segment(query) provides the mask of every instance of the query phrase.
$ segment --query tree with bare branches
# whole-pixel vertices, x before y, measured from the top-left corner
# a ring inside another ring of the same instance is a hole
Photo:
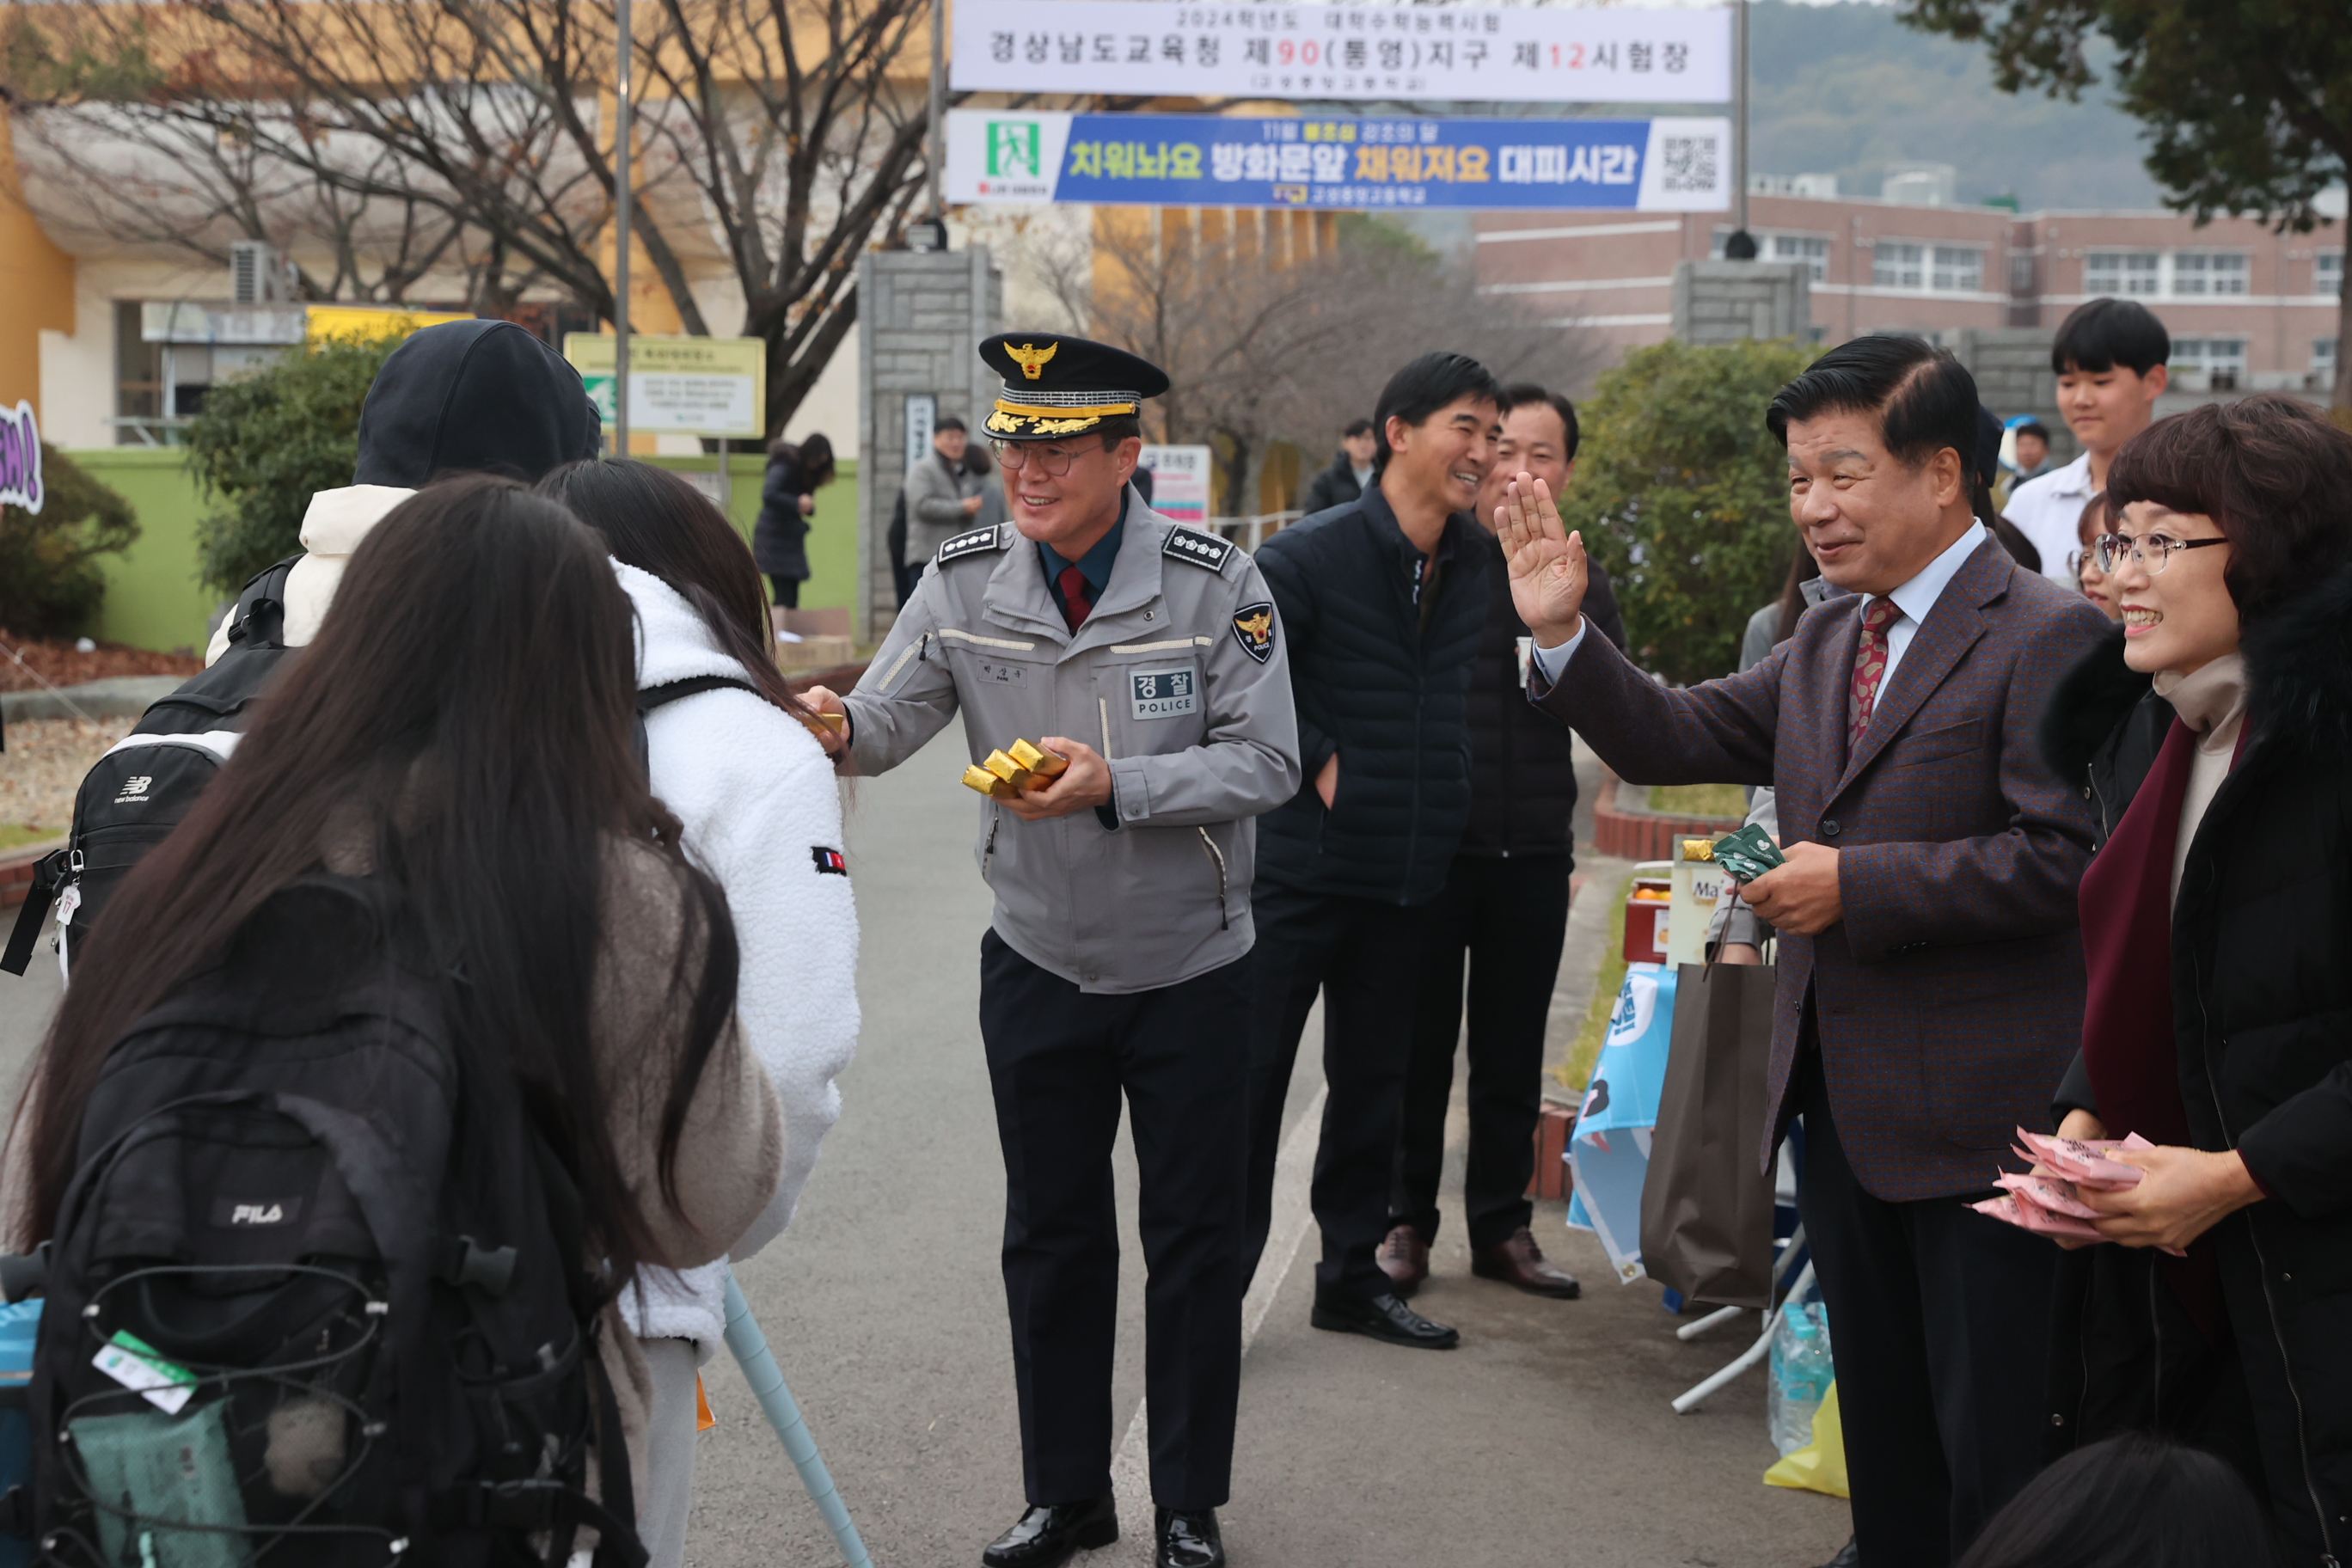
[[[1285,213],[1263,226],[1245,212],[1232,218],[1108,208],[1097,216],[1090,251],[1073,247],[1041,262],[1055,298],[1091,334],[1143,356],[1170,373],[1172,386],[1157,409],[1163,439],[1210,444],[1218,454],[1222,489],[1216,509],[1229,517],[1254,513],[1269,447],[1285,439],[1314,452],[1350,418],[1369,412],[1389,376],[1415,355],[1440,348],[1473,355],[1504,379],[1536,379],[1559,387],[1580,384],[1601,358],[1590,334],[1572,324],[1537,317],[1517,299],[1483,295],[1412,234],[1373,219],[1347,219],[1316,229]]]
[[[478,308],[541,289],[612,317],[614,173],[626,162],[635,199],[635,247],[686,332],[729,328],[768,342],[768,418],[780,427],[805,396],[856,319],[855,258],[873,239],[899,230],[919,189],[924,124],[919,68],[908,62],[926,7],[918,0],[655,0],[635,11],[636,132],[625,161],[612,143],[616,44],[611,8],[578,0],[220,0],[185,10],[71,0],[10,19],[5,89],[12,105],[55,114],[68,128],[96,122],[143,142],[229,225],[269,227],[268,193],[333,193],[366,268],[322,264],[344,288],[415,288],[404,267],[465,272]]]

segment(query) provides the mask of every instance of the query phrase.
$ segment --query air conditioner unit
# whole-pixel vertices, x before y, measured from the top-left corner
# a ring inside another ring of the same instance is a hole
[[[254,306],[283,302],[289,295],[287,270],[282,258],[274,246],[259,241],[239,241],[231,246],[231,300],[237,306]]]

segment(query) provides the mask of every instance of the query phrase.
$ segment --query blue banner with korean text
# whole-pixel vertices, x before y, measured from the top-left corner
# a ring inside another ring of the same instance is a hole
[[[950,115],[949,199],[961,203],[1050,203],[1368,210],[1404,207],[1559,210],[1720,211],[1729,206],[1729,124],[1726,119],[1425,119],[1404,117],[1231,117],[960,110]]]

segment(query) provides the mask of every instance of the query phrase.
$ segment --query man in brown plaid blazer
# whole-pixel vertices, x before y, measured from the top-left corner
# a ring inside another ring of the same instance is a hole
[[[2047,691],[2104,633],[2104,618],[2083,599],[2016,565],[1969,509],[1978,400],[1972,378],[1953,358],[1915,339],[1874,335],[1837,347],[1775,396],[1767,423],[1788,448],[1791,513],[1829,581],[1854,592],[1807,613],[1793,637],[1748,672],[1680,691],[1658,686],[1581,623],[1584,552],[1530,480],[1504,510],[1516,604],[1539,647],[1530,699],[1578,731],[1622,777],[1645,783],[1732,782],[1777,787],[1787,864],[1746,887],[1746,897],[1781,933],[1769,1089],[1776,1112],[1762,1160],[1801,1113],[1807,1137],[1800,1204],[1832,1327],[1859,1561],[1867,1568],[1944,1568],[2038,1467],[2053,1247],[1966,1209],[2002,1167],[2014,1126],[2047,1127],[2050,1097],[2079,1043],[2084,985],[2074,900],[2094,834],[2091,806],[2041,763],[2035,728]]]

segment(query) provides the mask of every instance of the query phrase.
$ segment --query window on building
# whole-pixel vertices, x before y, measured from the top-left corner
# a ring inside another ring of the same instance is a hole
[[[2243,295],[2248,291],[2249,257],[2243,252],[2213,251],[2181,251],[2173,256],[2172,293],[2177,296]]]
[[[2095,296],[2156,296],[2159,291],[2161,253],[2151,251],[2095,251],[2085,254],[2084,292]]]
[[[1769,254],[1770,259],[1781,262],[1801,261],[1807,265],[1811,282],[1818,284],[1825,281],[1829,244],[1826,237],[1797,235],[1775,235],[1770,237]]]
[[[2224,389],[2237,384],[2246,373],[2247,342],[2244,338],[2178,338],[2173,343],[2169,364],[2174,371],[2204,372],[2214,389]]]
[[[1919,290],[1924,286],[1924,247],[1918,244],[1880,240],[1874,247],[1873,282],[1875,287],[1913,290]]]
[[[1934,249],[1930,288],[1937,292],[1978,292],[1981,289],[1984,252],[1973,247],[1937,246]]]
[[[2336,366],[2337,341],[2334,336],[2314,340],[2312,346],[2311,367],[2315,374],[2332,381]]]
[[[2313,293],[2333,297],[2340,296],[2344,274],[2346,251],[2339,249],[2315,252]]]
[[[142,303],[138,300],[116,300],[114,307],[116,354],[115,440],[121,445],[154,444],[153,427],[138,422],[153,420],[163,414],[163,358],[160,345],[142,340]]]
[[[2010,265],[2010,287],[2012,294],[2029,294],[2033,291],[2035,278],[2034,258],[2028,254],[2011,254]]]

